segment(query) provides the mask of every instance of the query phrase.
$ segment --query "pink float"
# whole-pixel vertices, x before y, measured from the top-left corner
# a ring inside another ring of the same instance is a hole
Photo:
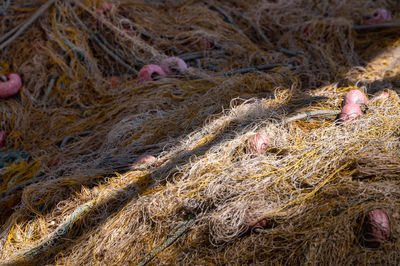
[[[144,164],[152,163],[152,162],[156,161],[156,158],[153,156],[148,154],[144,154],[140,156],[134,161],[135,162],[131,165],[130,169],[133,170]]]
[[[360,105],[358,104],[345,104],[347,105],[343,106],[341,113],[339,115],[339,121],[342,122],[353,120],[362,115],[362,111]]]
[[[179,75],[182,75],[187,69],[188,68],[186,63],[185,62],[185,61],[178,57],[171,57],[161,61],[160,65],[162,69],[163,69],[167,76],[171,77]]]
[[[249,153],[256,154],[263,154],[266,152],[267,148],[271,143],[271,141],[266,134],[262,133],[257,133],[249,138],[248,140],[247,147]]]
[[[166,77],[166,74],[160,66],[152,64],[148,64],[150,65],[146,65],[139,71],[138,76],[138,80],[141,82],[151,81],[155,80],[159,78]]]
[[[385,23],[392,22],[392,17],[389,11],[385,9],[377,9],[373,14],[366,17],[363,21],[364,24],[372,24]]]
[[[371,247],[377,247],[381,244],[389,240],[390,236],[390,224],[388,216],[383,210],[379,209],[374,209],[367,213],[365,222],[364,227],[364,239],[367,245]]]
[[[362,92],[359,90],[352,90],[346,94],[345,97],[344,101],[344,105],[351,104],[356,104],[365,105],[368,103],[368,99],[366,95]]]
[[[0,98],[6,98],[14,95],[18,93],[22,86],[22,82],[20,76],[17,74],[9,74],[5,76],[7,79],[7,81],[1,81],[0,79]]]

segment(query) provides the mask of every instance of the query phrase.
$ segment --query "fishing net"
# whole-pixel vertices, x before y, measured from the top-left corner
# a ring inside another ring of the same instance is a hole
[[[7,132],[6,144],[0,151],[0,264],[154,264],[334,264],[400,264],[400,258],[400,188],[400,100],[398,95],[400,82],[398,24],[362,25],[363,17],[380,8],[390,10],[395,22],[400,12],[398,1],[384,0],[370,1],[256,0],[246,1],[108,1],[95,0],[74,1],[0,1],[0,74],[19,73],[24,85],[16,96],[0,100],[0,130]],[[365,246],[362,241],[363,221],[367,212],[374,209],[384,210],[390,219],[390,239],[376,247]],[[137,80],[138,71],[146,64],[157,64],[173,55],[185,60],[189,68],[183,75],[147,82]],[[341,110],[345,93],[360,88],[370,99],[361,117],[339,124],[334,118]],[[249,153],[248,142],[257,133],[265,134],[271,141],[264,154]],[[155,156],[155,160],[133,168],[132,164],[144,154]]]

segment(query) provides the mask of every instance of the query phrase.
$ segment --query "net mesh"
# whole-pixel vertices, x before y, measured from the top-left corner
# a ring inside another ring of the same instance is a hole
[[[258,0],[244,1],[133,1],[57,1],[18,37],[0,52],[0,74],[18,73],[23,81],[23,87],[17,96],[0,100],[0,129],[7,132],[7,143],[0,151],[0,262],[6,264],[30,263],[79,265],[84,264],[140,264],[148,257],[152,264],[395,264],[400,264],[399,221],[399,147],[400,143],[399,52],[398,26],[377,30],[357,31],[354,26],[362,24],[363,17],[381,7],[390,10],[395,22],[400,12],[398,1],[383,0],[371,1]],[[368,108],[360,118],[340,125],[333,114],[285,122],[289,116],[321,110],[341,111],[344,94],[353,89],[361,89],[370,97]],[[391,237],[377,249],[362,246],[362,221],[368,211],[377,208],[385,210],[390,219]],[[0,36],[24,24],[46,1],[16,1],[3,1],[0,17]],[[145,64],[156,64],[170,56],[181,56],[190,68],[183,76],[145,83],[137,81],[137,73]],[[260,131],[273,141],[265,154],[249,154],[246,149],[247,140]],[[157,161],[131,169],[132,163],[142,154],[153,154]],[[280,64],[268,71],[242,71],[243,74],[225,75],[230,72],[251,67]],[[166,244],[190,218],[195,220],[171,245]],[[248,230],[260,220],[267,224],[262,230]],[[388,98],[379,97],[381,90],[388,90]]]

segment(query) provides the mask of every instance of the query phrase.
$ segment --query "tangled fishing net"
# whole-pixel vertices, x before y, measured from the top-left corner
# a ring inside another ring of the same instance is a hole
[[[387,264],[398,265],[400,261],[400,100],[398,95],[400,83],[400,42],[396,20],[400,15],[400,5],[395,0],[359,1],[268,0],[234,1],[104,1],[100,0],[30,1],[2,1],[0,12],[0,74],[18,73],[23,85],[17,95],[0,100],[0,130],[6,132],[5,144],[0,150],[0,264],[87,264],[152,265],[265,264]],[[363,227],[368,211],[382,209],[390,221],[390,236],[374,248],[363,241]],[[149,82],[138,79],[139,70],[145,65],[156,64],[173,55],[186,60],[188,69],[176,76],[159,78]],[[339,123],[334,117],[341,112],[345,94],[356,88],[370,98],[360,117]],[[382,7],[390,11],[393,22],[380,25],[363,25],[363,17]],[[251,141],[265,140],[261,150],[249,148]]]

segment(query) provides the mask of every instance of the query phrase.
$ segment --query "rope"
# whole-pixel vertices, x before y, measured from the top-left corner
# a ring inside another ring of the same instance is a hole
[[[399,28],[400,26],[400,24],[398,23],[384,23],[380,24],[362,25],[353,26],[353,29],[356,31],[361,31],[359,32],[366,31],[371,31],[387,29]]]
[[[72,226],[77,220],[81,218],[93,208],[93,206],[96,202],[96,200],[92,200],[87,203],[82,205],[76,209],[73,213],[66,218],[64,222],[60,225],[51,233],[46,237],[37,245],[31,249],[27,251],[19,253],[14,256],[3,263],[7,265],[14,264],[18,264],[20,263],[36,257],[52,248],[57,242],[61,240],[63,236],[67,234],[70,230]]]
[[[336,115],[340,113],[340,111],[330,110],[318,110],[314,111],[302,113],[301,113],[292,117],[284,119],[283,122],[286,123],[287,123],[302,119],[307,119],[308,121],[311,117],[321,115]]]
[[[21,23],[20,25],[18,25],[8,32],[2,36],[0,38],[0,43],[1,43],[7,39],[8,37],[12,35],[19,30],[22,25]]]
[[[247,68],[237,70],[223,74],[224,77],[228,77],[234,75],[240,74],[244,74],[256,71],[270,70],[279,67],[286,67],[291,70],[294,69],[293,65],[289,64],[276,64],[274,65],[266,65],[254,66]]]
[[[199,52],[194,52],[181,54],[176,57],[178,57],[185,61],[189,61],[203,58],[210,57],[214,57],[214,58],[224,54],[224,52],[222,51],[197,51]]]

